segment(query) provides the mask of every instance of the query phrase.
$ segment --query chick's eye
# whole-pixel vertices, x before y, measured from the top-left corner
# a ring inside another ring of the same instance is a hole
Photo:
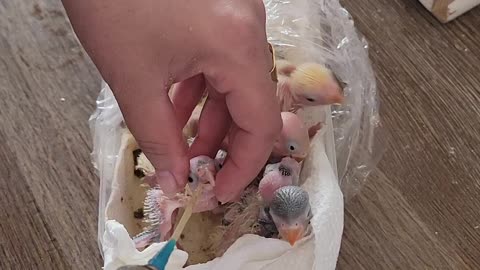
[[[314,99],[310,97],[305,98],[310,102],[315,102],[315,99]]]
[[[190,175],[188,178],[188,182],[193,183],[194,181],[194,180]]]
[[[292,142],[289,142],[287,146],[288,149],[293,152],[294,150],[295,152],[298,148],[297,144]]]

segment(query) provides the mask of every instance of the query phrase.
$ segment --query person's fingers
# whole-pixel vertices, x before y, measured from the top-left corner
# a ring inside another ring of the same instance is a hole
[[[205,82],[203,74],[200,74],[180,82],[173,87],[171,95],[171,99],[175,109],[176,117],[179,126],[183,128],[189,119],[195,107],[201,98],[203,93],[205,92]]]
[[[114,82],[111,86],[120,107],[126,123],[142,150],[155,167],[156,173],[155,175],[157,183],[168,193],[175,192],[184,187],[188,173],[189,162],[186,153],[186,146],[181,135],[181,130],[175,119],[175,113],[169,98],[163,81],[155,80],[149,80],[144,77],[141,79],[135,79],[131,81],[125,80],[120,83]]]
[[[198,129],[198,134],[189,151],[189,156],[194,157],[200,155],[206,155],[214,158],[221,144],[226,135],[231,123],[231,119],[225,102],[225,98],[215,93],[214,89],[209,89],[209,95],[205,103],[199,120]]]
[[[227,158],[222,168],[217,175],[217,180],[215,190],[218,200],[222,202],[227,202],[239,198],[240,194],[257,175],[266,162],[273,148],[273,142],[280,129],[276,117],[272,115],[271,120],[266,129],[257,133],[253,131],[246,130],[236,126],[229,135],[229,142]],[[272,131],[269,134],[267,130]],[[262,121],[258,121],[260,124]]]
[[[276,89],[275,84],[272,80],[269,72],[272,67],[271,55],[266,42],[249,48],[238,57],[238,64],[233,66],[222,75],[226,78],[215,88],[220,89],[226,89],[226,102],[229,112],[236,127],[233,132],[229,134],[229,146],[227,160],[217,176],[217,183],[215,190],[217,198],[223,203],[237,198],[242,191],[257,175],[266,162],[272,150],[274,141],[279,134],[282,125],[279,106],[276,97]]]

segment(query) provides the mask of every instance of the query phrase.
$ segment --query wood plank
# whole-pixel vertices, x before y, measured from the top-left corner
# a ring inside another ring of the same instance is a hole
[[[0,187],[0,216],[0,235],[2,235],[0,242],[0,269],[52,269],[60,267],[65,268],[66,264],[64,257],[65,254],[59,248],[58,240],[52,232],[47,220],[43,214],[33,195],[31,188],[25,178],[20,172],[17,158],[15,153],[10,150],[7,144],[2,143],[0,146],[0,167],[1,176]],[[5,137],[1,129],[0,132],[0,141],[5,142]]]
[[[1,112],[0,123],[5,134],[2,141],[14,154],[17,162],[16,173],[22,176],[28,187],[33,205],[38,207],[39,214],[45,222],[38,224],[56,241],[53,249],[48,242],[35,241],[39,248],[62,254],[62,260],[49,266],[45,264],[37,269],[93,269],[99,266],[101,262],[96,241],[97,203],[98,184],[90,160],[90,140],[87,122],[89,115],[92,111],[95,98],[100,86],[100,79],[94,67],[85,55],[71,31],[59,1],[0,1],[0,75],[1,95],[0,104]],[[42,262],[42,257],[34,254],[24,254],[38,263]],[[21,225],[23,229],[31,232],[35,227],[31,228],[27,225]],[[25,237],[22,242],[28,243],[31,238]],[[13,222],[11,226],[19,226]],[[18,203],[17,208],[23,205]]]
[[[442,235],[428,224],[424,222],[422,218],[395,186],[392,180],[378,170],[370,177],[370,182],[357,197],[351,200],[346,206],[345,227],[341,253],[337,269],[468,269],[467,265],[453,247],[442,241],[448,236]]]
[[[378,173],[384,177],[370,179],[361,194],[347,205],[346,228],[339,264],[339,269],[354,269],[357,263],[367,269],[479,269],[480,220],[478,215],[480,188],[480,135],[480,78],[477,73],[480,68],[480,29],[471,26],[480,24],[480,14],[474,10],[446,26],[437,21],[414,0],[408,1],[369,0],[361,2],[350,0],[342,2],[352,14],[358,28],[370,42],[370,54],[377,77],[381,100],[383,123],[390,132],[389,149],[380,163]],[[389,225],[390,231],[381,231]]]

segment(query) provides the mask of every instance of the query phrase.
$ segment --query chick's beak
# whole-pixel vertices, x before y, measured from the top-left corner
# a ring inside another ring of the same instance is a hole
[[[303,237],[304,231],[303,227],[299,226],[291,226],[293,227],[287,228],[285,229],[280,232],[282,236],[282,238],[286,239],[291,245],[292,246]]]
[[[294,157],[294,158],[297,162],[301,162],[306,158],[302,157]]]
[[[201,167],[197,169],[197,173],[200,179],[200,182],[204,183],[208,183],[212,185],[213,186],[215,186],[215,171],[208,167]]]
[[[206,177],[207,182],[213,187],[215,187],[215,175],[214,171],[210,170],[207,170],[206,173],[205,177]]]
[[[298,162],[300,163],[301,162],[305,159],[307,155],[305,154],[300,154],[296,155],[292,155],[291,158],[292,158]]]
[[[331,103],[334,104],[342,104],[344,100],[344,96],[340,93],[338,93],[331,97]]]
[[[329,101],[329,104],[342,104],[345,98],[342,92],[343,89],[338,85],[336,84],[330,87],[330,93],[327,97],[326,99]]]

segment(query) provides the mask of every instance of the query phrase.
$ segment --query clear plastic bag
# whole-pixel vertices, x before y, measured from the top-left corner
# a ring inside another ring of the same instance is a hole
[[[265,2],[268,17],[267,26],[269,41],[279,47],[276,52],[288,59],[295,59],[295,62],[317,62],[322,63],[329,67],[343,85],[345,100],[341,105],[331,107],[334,130],[334,141],[336,159],[331,162],[337,170],[340,185],[346,199],[350,198],[358,192],[371,171],[376,165],[382,154],[383,143],[377,134],[382,131],[378,110],[378,105],[375,79],[368,56],[368,44],[355,30],[353,21],[349,13],[335,0],[309,0],[303,1],[274,0]]]
[[[338,255],[343,227],[343,198],[350,198],[357,193],[370,172],[375,166],[381,154],[381,145],[376,135],[380,128],[375,80],[368,57],[366,43],[356,32],[349,14],[342,8],[337,0],[265,0],[267,15],[267,34],[270,43],[274,45],[277,57],[285,59],[293,63],[315,62],[323,64],[330,68],[343,84],[345,101],[340,105],[307,108],[302,114],[307,124],[312,124],[320,120],[327,125],[313,140],[311,152],[306,160],[302,176],[312,200],[314,236],[306,243],[315,247],[303,250],[299,247],[288,253],[291,257],[297,255],[313,269],[334,269]],[[119,171],[124,158],[122,146],[125,141],[125,129],[121,112],[109,87],[104,82],[97,103],[96,110],[89,120],[94,144],[92,157],[100,179],[100,194],[98,235],[101,252],[109,251],[108,260],[113,261],[120,248],[118,239],[113,241],[120,230],[105,229],[107,219],[106,212],[112,203],[112,199],[118,191]],[[272,266],[284,264],[287,254],[280,242],[267,242],[278,249],[272,248],[270,256],[280,256],[276,259],[248,269],[283,269]],[[228,258],[217,259],[208,264],[190,267],[187,269],[222,269],[221,264],[232,263]],[[243,261],[235,261],[238,267],[249,265],[248,258]],[[229,255],[234,258],[237,250],[233,247]],[[266,244],[260,239],[254,239],[259,244]],[[113,242],[118,246],[112,247]]]

